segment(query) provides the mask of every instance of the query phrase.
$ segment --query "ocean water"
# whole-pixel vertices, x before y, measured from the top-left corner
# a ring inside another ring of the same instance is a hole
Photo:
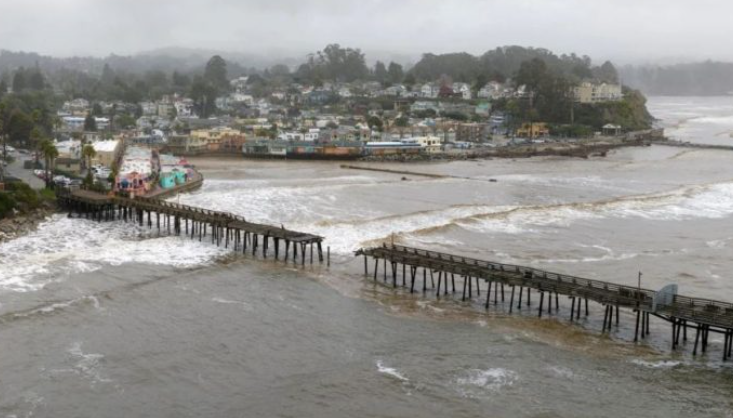
[[[54,215],[28,236],[0,245],[0,372],[0,417],[244,416],[281,417],[443,416],[552,417],[681,416],[724,417],[733,415],[733,367],[720,361],[721,338],[713,336],[709,355],[692,358],[690,343],[671,353],[667,325],[652,318],[652,339],[634,345],[632,316],[622,312],[620,328],[601,336],[602,308],[591,305],[591,315],[579,323],[568,322],[569,306],[564,299],[558,314],[538,319],[532,310],[510,315],[504,304],[484,309],[481,302],[429,297],[392,289],[363,276],[362,263],[352,255],[358,248],[390,241],[503,262],[526,264],[554,271],[634,285],[641,270],[645,287],[656,288],[675,282],[683,294],[733,301],[733,171],[733,153],[656,147],[620,149],[600,159],[537,158],[520,160],[490,160],[408,165],[410,171],[449,174],[463,178],[436,179],[343,169],[337,163],[228,160],[196,160],[207,180],[200,190],[172,200],[243,215],[249,219],[325,235],[333,265],[302,267],[236,254],[207,242],[163,235],[122,222],[100,223]],[[727,99],[650,98],[650,110],[684,140],[725,141],[723,119],[733,114],[733,102]]]

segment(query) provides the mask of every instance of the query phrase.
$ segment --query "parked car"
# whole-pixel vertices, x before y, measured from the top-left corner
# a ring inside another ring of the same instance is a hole
[[[60,175],[58,176],[53,177],[53,181],[56,185],[61,186],[68,186],[71,184],[72,180],[66,176]]]
[[[107,180],[111,174],[113,172],[109,169],[105,168],[100,168],[94,172],[94,176],[98,179],[103,180]]]

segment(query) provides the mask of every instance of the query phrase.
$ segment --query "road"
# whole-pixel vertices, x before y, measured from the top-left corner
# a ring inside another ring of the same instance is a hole
[[[14,161],[6,167],[6,171],[9,176],[15,177],[30,185],[34,189],[43,189],[45,185],[44,181],[34,175],[33,170],[23,168],[23,162],[26,160],[32,159],[32,155],[22,154],[16,151],[9,154],[14,158]]]

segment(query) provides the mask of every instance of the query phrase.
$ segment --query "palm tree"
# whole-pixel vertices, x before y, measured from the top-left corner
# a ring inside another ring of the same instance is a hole
[[[86,163],[86,169],[89,170],[91,166],[91,161],[96,155],[96,151],[93,146],[94,145],[87,144],[83,146],[82,153],[82,158],[85,159]]]
[[[30,148],[35,150],[34,154],[35,164],[38,164],[40,157],[40,153],[42,150],[42,144],[46,138],[43,132],[40,128],[36,126],[31,130],[29,139],[32,148]]]
[[[46,187],[49,188],[51,183],[50,169],[53,164],[54,160],[60,155],[55,145],[48,139],[46,139],[41,142],[40,149],[45,161],[45,177]]]

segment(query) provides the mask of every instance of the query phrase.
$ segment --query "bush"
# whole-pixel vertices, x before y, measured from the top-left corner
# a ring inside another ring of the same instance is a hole
[[[0,219],[4,218],[10,215],[15,208],[17,203],[13,197],[9,192],[0,192]]]
[[[56,195],[53,189],[47,188],[43,189],[39,191],[40,198],[44,201],[55,201],[56,199]]]
[[[38,208],[40,205],[40,200],[36,191],[31,188],[28,184],[20,182],[8,184],[8,189],[12,196],[16,202],[16,207],[22,211],[26,211]]]

